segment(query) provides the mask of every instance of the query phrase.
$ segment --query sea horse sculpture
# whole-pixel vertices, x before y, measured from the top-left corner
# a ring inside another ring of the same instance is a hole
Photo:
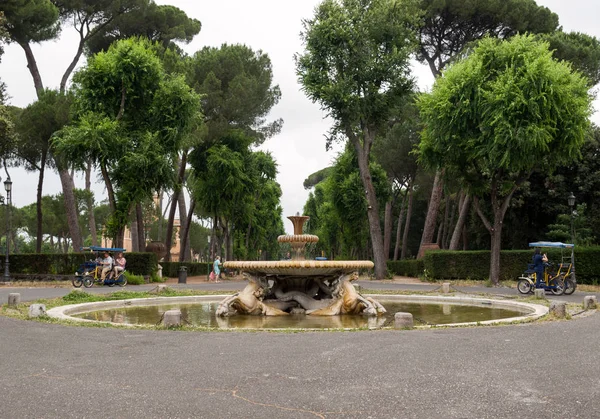
[[[249,279],[249,283],[242,291],[227,298],[221,302],[216,312],[217,316],[228,316],[239,314],[274,316],[290,314],[286,311],[298,306],[309,315],[327,316],[345,314],[358,314],[372,316],[378,316],[386,312],[385,308],[379,303],[371,298],[361,296],[351,282],[359,277],[356,272],[349,274],[344,274],[332,282],[333,291],[324,284],[315,279],[315,284],[305,292],[295,290],[283,292],[280,285],[276,283],[270,289],[268,279],[245,274]],[[324,288],[329,298],[317,299],[315,295]],[[265,299],[267,295],[276,297]]]
[[[220,303],[216,312],[216,316],[229,316],[237,314],[262,315],[270,316],[287,315],[289,314],[281,309],[286,309],[294,305],[289,303],[282,304],[277,306],[263,303],[266,289],[268,285],[265,280],[247,275],[249,279],[248,285],[241,291],[227,298]]]

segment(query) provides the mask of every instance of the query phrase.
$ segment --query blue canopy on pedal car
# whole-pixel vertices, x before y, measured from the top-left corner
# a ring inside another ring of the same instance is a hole
[[[103,252],[101,251],[116,252],[124,252],[127,250],[123,248],[108,248],[96,246],[90,246],[88,247],[83,247],[82,250],[87,251],[87,250],[92,251],[96,251]]]
[[[555,242],[539,241],[541,242],[537,242],[529,243],[529,247],[540,247],[559,248],[574,248],[575,245],[573,244],[559,242]]]

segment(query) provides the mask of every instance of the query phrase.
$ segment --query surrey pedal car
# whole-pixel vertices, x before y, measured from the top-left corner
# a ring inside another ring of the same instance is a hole
[[[101,253],[108,252],[111,256],[119,252],[125,252],[126,250],[122,248],[107,248],[95,246],[81,248],[83,249],[81,250],[93,252],[95,254],[95,258],[85,262],[79,266],[72,281],[73,286],[78,288],[82,286],[82,285],[87,288],[91,287],[96,283],[112,287],[116,285],[123,287],[127,284],[127,280],[124,274],[125,270],[119,272],[119,275],[115,277],[113,269],[115,265],[112,265],[104,280],[101,279],[102,266],[99,262]]]

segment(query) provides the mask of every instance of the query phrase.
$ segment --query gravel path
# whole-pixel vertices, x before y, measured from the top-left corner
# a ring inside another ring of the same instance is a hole
[[[0,418],[228,418],[232,417],[295,418],[598,418],[600,414],[600,366],[599,359],[600,315],[594,315],[572,320],[508,326],[400,331],[282,333],[260,332],[187,332],[128,330],[55,325],[0,317],[0,387],[2,406]],[[18,289],[24,299],[63,295],[69,288]],[[220,289],[242,287],[243,283],[191,284],[185,286]],[[378,284],[389,289],[434,286],[410,284]],[[0,298],[5,302],[7,293],[16,289],[0,288]],[[513,290],[482,288],[487,291],[517,293]],[[97,288],[93,292],[105,292],[109,289]],[[575,293],[578,302],[585,294]]]

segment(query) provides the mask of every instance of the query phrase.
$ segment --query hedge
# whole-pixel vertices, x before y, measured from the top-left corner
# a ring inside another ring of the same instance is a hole
[[[90,253],[70,253],[66,254],[11,254],[9,258],[9,268],[11,273],[18,274],[65,275],[70,275],[74,274],[80,265],[86,261],[94,258],[94,254]],[[126,253],[125,257],[127,261],[126,268],[130,273],[138,275],[150,276],[156,272],[157,268],[157,259],[155,253]],[[3,265],[4,259],[1,260]]]
[[[423,260],[407,259],[408,260],[391,261],[387,261],[387,266],[388,270],[391,274],[396,275],[412,277],[418,277],[423,274],[424,266]]]
[[[179,269],[182,265],[183,266],[187,267],[187,276],[196,276],[207,275],[212,269],[212,263],[179,262],[163,262],[165,261],[159,263],[162,267],[162,273],[163,277],[172,277],[170,278],[178,277]]]
[[[490,251],[429,251],[423,259],[427,277],[433,279],[464,279],[485,280],[489,279]],[[575,255],[577,282],[581,284],[597,284],[600,279],[600,247],[576,248]],[[501,252],[500,261],[500,280],[516,280],[527,268],[527,264],[531,263],[533,250],[508,250]],[[550,262],[561,263],[561,249],[541,249],[548,255]],[[570,257],[570,250],[565,248],[564,255]]]

